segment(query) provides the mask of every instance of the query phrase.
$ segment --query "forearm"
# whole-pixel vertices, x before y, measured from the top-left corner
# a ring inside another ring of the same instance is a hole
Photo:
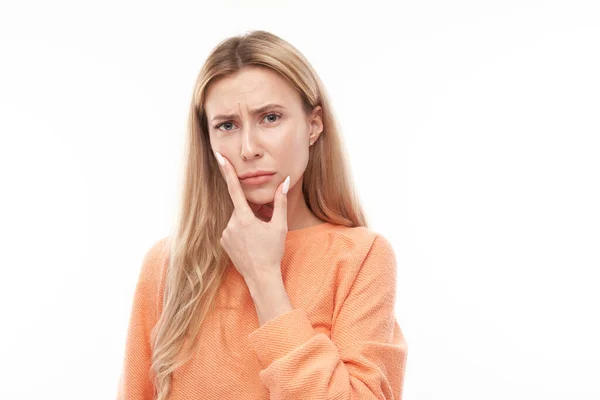
[[[248,287],[256,308],[260,326],[284,313],[293,310],[293,306],[291,304],[283,283],[282,276],[275,276],[263,277],[259,280],[255,281],[245,281]]]

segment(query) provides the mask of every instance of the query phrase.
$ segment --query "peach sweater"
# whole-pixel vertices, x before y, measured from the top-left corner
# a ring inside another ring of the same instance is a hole
[[[284,285],[294,309],[259,326],[255,305],[243,278],[233,266],[229,264],[224,283],[218,294],[215,313],[210,313],[201,330],[199,345],[191,360],[173,373],[170,400],[209,399],[401,399],[407,355],[407,344],[395,315],[397,265],[394,251],[386,238],[363,227],[350,228],[327,223],[288,232],[281,266]],[[135,292],[126,339],[123,368],[118,387],[118,399],[134,400],[153,399],[154,388],[149,376],[151,361],[150,334],[162,309],[163,281],[168,263],[164,257],[166,237],[151,246],[144,258]]]

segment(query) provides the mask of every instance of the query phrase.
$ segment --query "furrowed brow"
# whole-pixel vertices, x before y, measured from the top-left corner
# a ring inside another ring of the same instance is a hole
[[[282,109],[286,108],[281,105],[273,103],[270,103],[254,109],[249,110],[251,111],[249,112],[253,115],[259,114],[269,109]],[[227,115],[218,115],[212,118],[211,122],[218,120],[223,120],[234,119],[238,117],[238,114],[229,114]]]

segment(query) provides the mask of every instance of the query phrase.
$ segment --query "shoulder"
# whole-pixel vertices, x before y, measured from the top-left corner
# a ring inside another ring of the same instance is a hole
[[[162,260],[164,260],[169,250],[168,246],[169,244],[168,237],[164,237],[151,243],[144,255],[144,266],[151,267],[149,266],[154,265]]]
[[[170,247],[169,239],[168,237],[164,237],[151,243],[144,254],[139,274],[138,286],[149,291],[154,295],[158,294],[163,284],[167,266]]]
[[[396,256],[391,240],[384,234],[366,227],[348,227],[337,225],[328,229],[327,236],[320,239],[328,244],[329,250],[324,255],[325,263],[333,274],[335,285],[335,290],[339,299],[345,299],[352,293],[364,293],[391,298],[395,296],[397,280],[397,269]]]
[[[395,255],[392,243],[385,235],[363,226],[355,227],[348,227],[340,225],[332,225],[327,232],[332,242],[336,242],[339,251],[346,251],[358,257],[363,261],[367,258],[394,259],[395,261]]]
[[[377,276],[395,276],[397,267],[396,262],[396,255],[391,241],[383,234],[366,227],[338,227],[336,235],[343,237],[346,243],[346,250],[349,254],[353,254],[356,260],[354,273],[358,274],[362,269],[362,273],[373,274]]]
[[[397,269],[395,252],[392,244],[386,235],[364,226],[350,227],[335,224],[331,224],[311,241],[311,247],[305,249],[311,249],[319,254],[319,259],[325,269],[325,273],[335,273],[337,283],[344,281],[352,281],[359,276],[386,277],[395,278]]]

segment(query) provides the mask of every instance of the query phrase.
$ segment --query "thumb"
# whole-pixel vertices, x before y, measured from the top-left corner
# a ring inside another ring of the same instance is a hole
[[[289,190],[290,180],[290,176],[287,176],[283,183],[279,186],[275,196],[273,217],[271,221],[276,223],[276,224],[285,226],[287,231],[287,191]],[[286,192],[284,195],[284,191]]]

